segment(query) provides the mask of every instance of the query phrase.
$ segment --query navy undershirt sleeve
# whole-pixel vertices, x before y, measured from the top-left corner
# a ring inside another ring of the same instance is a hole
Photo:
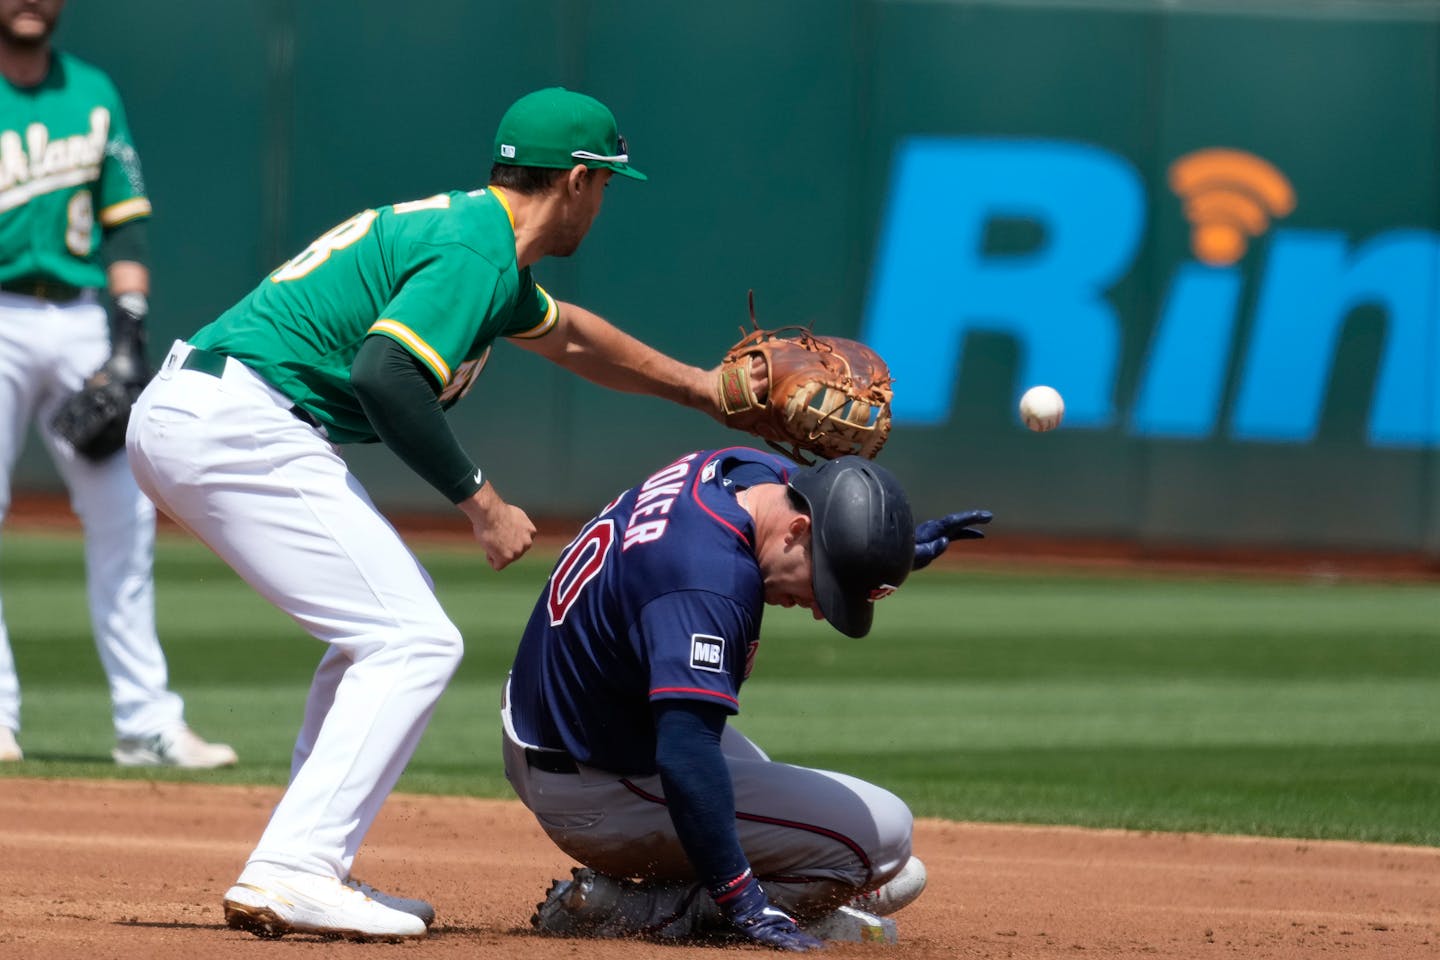
[[[736,824],[733,785],[719,744],[728,713],[720,706],[692,700],[665,700],[654,705],[657,737],[656,760],[670,815],[681,844],[702,882],[709,888],[738,876],[749,867],[739,841]]]

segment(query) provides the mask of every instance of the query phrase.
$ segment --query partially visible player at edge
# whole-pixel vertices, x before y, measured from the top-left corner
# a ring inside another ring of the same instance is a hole
[[[184,724],[182,699],[168,688],[167,664],[155,628],[153,576],[154,507],[138,490],[125,458],[116,451],[94,463],[79,454],[50,424],[57,408],[97,371],[138,388],[150,372],[144,353],[143,323],[147,313],[146,222],[151,211],[125,114],[115,86],[100,69],[52,47],[51,40],[64,0],[0,0],[0,301],[0,520],[9,508],[11,475],[31,421],[64,482],[84,529],[89,611],[95,643],[109,683],[116,745],[111,755],[120,765],[207,768],[236,763],[231,747],[203,741]],[[0,762],[24,759],[16,735],[20,727],[20,690],[8,634],[0,621]],[[109,315],[98,293],[108,292]]]
[[[462,638],[439,604],[428,576],[349,471],[334,444],[380,441],[465,514],[490,564],[499,571],[529,550],[535,529],[523,508],[506,502],[452,432],[444,415],[471,387],[501,336],[602,386],[665,398],[720,417],[713,372],[689,366],[656,351],[579,306],[557,300],[534,282],[530,268],[545,256],[571,256],[589,231],[612,176],[641,180],[610,110],[591,96],[550,87],[520,98],[505,113],[497,129],[489,185],[361,211],[315,240],[226,313],[172,348],[133,411],[126,444],[137,479],[158,506],[201,539],[265,597],[328,646],[314,677],[293,756],[290,784],[224,905],[228,924],[266,936],[307,930],[361,938],[424,937],[435,913],[429,903],[379,893],[351,877],[352,862],[383,802],[405,767],[462,655]]]

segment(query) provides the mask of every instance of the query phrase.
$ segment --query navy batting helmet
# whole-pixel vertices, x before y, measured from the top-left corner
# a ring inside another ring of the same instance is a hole
[[[872,626],[874,601],[889,594],[902,583],[912,568],[914,557],[914,523],[908,499],[898,480],[888,471],[867,459],[851,455],[819,463],[794,473],[788,487],[802,500],[812,520],[813,591],[823,617],[846,636],[864,637]]]

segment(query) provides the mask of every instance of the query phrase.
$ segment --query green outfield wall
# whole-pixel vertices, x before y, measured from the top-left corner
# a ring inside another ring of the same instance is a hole
[[[1433,2],[915,2],[911,0],[735,0],[714,4],[645,0],[413,1],[335,0],[211,3],[73,0],[64,13],[61,42],[110,70],[125,95],[154,200],[154,353],[212,318],[315,235],[361,208],[484,183],[494,122],[516,95],[555,83],[590,92],[612,105],[648,184],[615,183],[598,224],[576,258],[537,266],[539,281],[686,361],[709,365],[738,334],[752,287],[763,323],[812,322],[818,331],[866,339],[890,360],[897,376],[896,431],[882,458],[909,483],[920,513],[986,505],[998,513],[995,532],[1185,544],[1440,552],[1440,4]],[[452,419],[501,490],[535,514],[582,515],[677,452],[741,439],[690,411],[597,389],[504,346]],[[355,449],[351,458],[379,501],[395,508],[447,508],[382,449]],[[1069,402],[1066,426],[1048,435],[1026,433],[1014,412],[1018,395],[1033,382],[1055,385]],[[57,482],[32,445],[19,474],[24,486]]]

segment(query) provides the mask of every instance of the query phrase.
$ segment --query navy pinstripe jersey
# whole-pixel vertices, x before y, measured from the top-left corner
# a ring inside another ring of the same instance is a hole
[[[510,690],[511,716],[519,738],[535,746],[564,749],[580,762],[622,774],[641,775],[655,772],[655,736],[651,703],[667,699],[698,699],[738,713],[738,694],[755,654],[764,605],[764,585],[754,550],[752,518],[735,500],[738,489],[766,482],[784,482],[793,466],[779,455],[739,447],[689,453],[622,494],[590,521],[562,554],[531,616],[513,665]]]

